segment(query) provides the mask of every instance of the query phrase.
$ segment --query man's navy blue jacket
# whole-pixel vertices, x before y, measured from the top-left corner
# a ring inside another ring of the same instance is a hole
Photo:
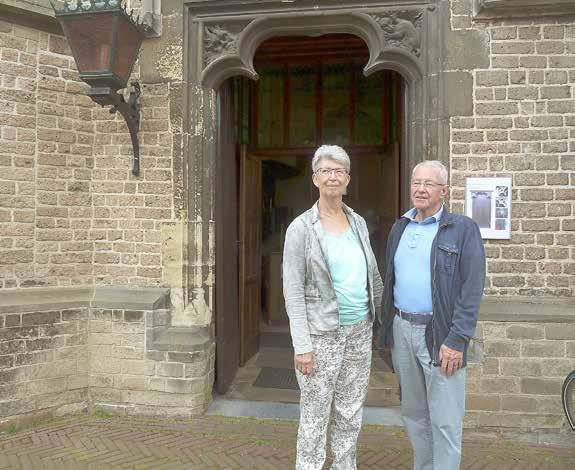
[[[443,344],[450,348],[464,353],[462,367],[466,366],[468,345],[475,332],[485,280],[485,255],[481,235],[477,224],[468,217],[451,213],[444,207],[438,230],[432,244],[430,264],[432,284],[433,320],[427,325],[426,336],[427,346],[434,365],[440,365],[439,356],[439,348]],[[393,320],[396,313],[393,296],[395,279],[394,272],[394,258],[402,235],[409,222],[409,218],[403,217],[395,222],[389,234],[386,252],[384,288],[379,324],[380,344],[387,349],[393,345]]]

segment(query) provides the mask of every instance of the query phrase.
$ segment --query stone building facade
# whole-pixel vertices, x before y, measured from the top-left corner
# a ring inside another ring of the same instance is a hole
[[[123,120],[96,106],[86,95],[87,86],[80,81],[67,44],[46,1],[36,0],[23,6],[12,0],[0,0],[0,423],[44,413],[63,412],[95,405],[130,413],[198,414],[211,403],[218,350],[217,275],[218,239],[217,90],[227,78],[239,74],[256,78],[251,60],[258,44],[269,37],[294,34],[351,33],[364,38],[371,52],[366,72],[392,68],[406,79],[407,127],[402,177],[406,181],[411,165],[423,159],[442,159],[450,170],[450,206],[455,212],[463,212],[466,176],[511,176],[513,180],[511,240],[487,240],[488,272],[484,303],[475,343],[475,362],[469,365],[467,426],[558,435],[567,430],[559,397],[563,377],[575,367],[575,208],[575,7],[559,0],[365,0],[359,8],[355,2],[302,0],[298,2],[161,0],[162,35],[145,41],[135,73],[142,83],[141,176],[131,175],[131,142]],[[413,10],[422,21],[413,23],[418,39],[416,45],[404,34],[387,36],[376,19]],[[204,37],[209,26],[217,25],[228,40],[215,45]]]

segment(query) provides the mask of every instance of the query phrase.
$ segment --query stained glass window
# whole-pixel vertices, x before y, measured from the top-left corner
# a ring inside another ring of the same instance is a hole
[[[259,71],[260,78],[257,98],[258,148],[304,147],[310,148],[322,143],[345,145],[370,146],[392,144],[400,140],[402,129],[402,79],[399,74],[389,71],[379,71],[366,78],[363,74],[363,64],[339,63],[269,66]],[[240,134],[243,142],[247,133],[246,127],[249,116],[244,115],[240,121],[243,127]],[[242,96],[242,106],[247,106],[247,96],[245,92]],[[318,112],[321,112],[321,129],[318,129]],[[319,137],[321,131],[321,143]]]
[[[382,114],[383,94],[387,92],[384,88],[383,78],[381,73],[374,74],[369,77],[363,76],[362,67],[356,67],[355,112],[355,144],[360,145],[376,145],[381,144],[383,139],[382,132]]]
[[[258,145],[265,148],[282,147],[284,143],[283,141],[284,131],[284,84],[285,76],[284,67],[277,67],[264,69],[260,73],[258,100]]]
[[[350,68],[348,64],[331,64],[323,66],[323,141],[332,144],[347,145],[350,141],[350,128],[349,124],[350,108]]]
[[[311,147],[315,145],[316,141],[316,91],[318,74],[316,66],[299,66],[290,69],[290,110],[289,141],[291,146],[298,147]]]

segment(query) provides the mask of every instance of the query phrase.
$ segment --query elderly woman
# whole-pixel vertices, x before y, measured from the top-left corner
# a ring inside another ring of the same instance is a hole
[[[326,457],[326,437],[328,424],[331,418],[333,469],[351,470],[356,468],[356,445],[362,419],[362,411],[370,377],[372,324],[382,292],[382,283],[364,219],[343,203],[342,197],[350,181],[350,160],[345,150],[338,146],[325,146],[318,148],[312,161],[313,183],[319,188],[319,200],[308,210],[293,221],[286,232],[283,262],[283,287],[295,356],[296,374],[301,392],[296,469],[314,470],[322,468]]]

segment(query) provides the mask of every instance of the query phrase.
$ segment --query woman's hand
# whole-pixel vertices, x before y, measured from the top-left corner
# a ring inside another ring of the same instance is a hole
[[[313,352],[308,352],[310,353],[298,354],[294,355],[295,368],[299,371],[304,375],[309,375],[313,372],[314,362],[314,357]]]

